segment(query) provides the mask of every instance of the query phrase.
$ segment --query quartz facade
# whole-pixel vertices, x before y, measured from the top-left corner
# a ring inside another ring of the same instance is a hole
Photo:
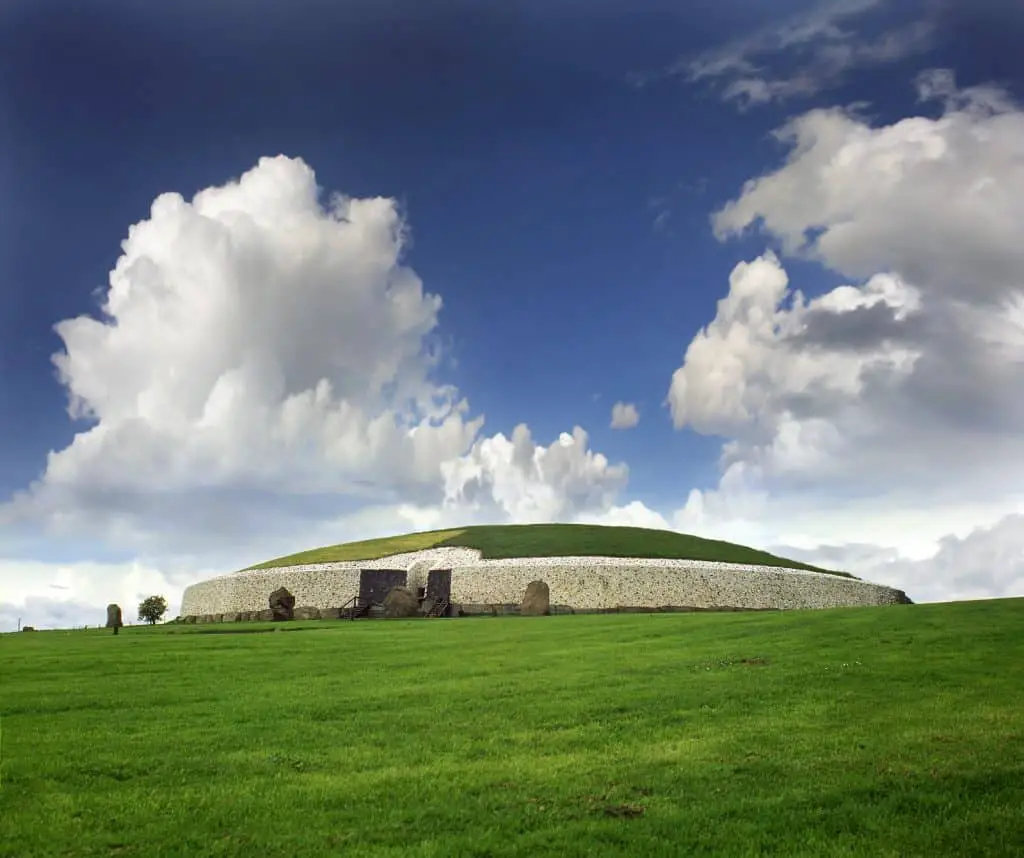
[[[519,603],[530,581],[541,579],[549,585],[551,603],[581,610],[610,609],[620,607],[715,607],[795,609],[894,604],[907,601],[901,590],[840,576],[777,567],[718,563],[702,561],[592,557],[554,557],[483,560],[478,550],[466,548],[438,548],[370,560],[305,565],[236,572],[193,585],[185,590],[180,615],[193,616],[267,609],[269,593],[284,585],[295,597],[297,606],[340,607],[359,594],[360,569],[408,570],[408,588],[424,587],[430,569],[450,569],[452,573],[451,601],[455,605],[494,605]]]

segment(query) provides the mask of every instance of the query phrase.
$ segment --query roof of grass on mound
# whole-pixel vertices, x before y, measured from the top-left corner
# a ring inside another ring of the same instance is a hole
[[[694,560],[782,567],[853,577],[845,573],[827,570],[783,558],[741,545],[668,531],[641,528],[562,524],[480,526],[423,532],[323,547],[277,558],[247,568],[266,569],[297,565],[379,559],[391,555],[444,547],[462,547],[480,550],[484,559],[531,557],[594,556]]]

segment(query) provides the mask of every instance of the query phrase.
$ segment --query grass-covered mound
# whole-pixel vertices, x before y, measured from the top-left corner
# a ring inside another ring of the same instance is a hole
[[[442,547],[462,547],[479,549],[485,559],[528,557],[595,556],[696,560],[792,568],[855,577],[790,560],[741,545],[674,532],[642,528],[567,524],[480,526],[431,531],[341,544],[304,551],[254,565],[250,569],[267,569],[295,565],[376,559],[396,554]]]
[[[426,858],[482,856],[1019,856],[1024,837],[1024,635],[1024,599],[968,603],[753,614],[671,614],[490,619],[468,622],[292,623],[288,631],[238,634],[238,625],[127,627],[115,638],[108,630],[0,635],[0,856],[43,858],[62,856],[328,856]]]

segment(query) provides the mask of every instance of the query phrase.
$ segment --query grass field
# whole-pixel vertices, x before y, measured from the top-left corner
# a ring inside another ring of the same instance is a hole
[[[264,625],[128,627],[117,637],[101,630],[0,635],[0,857],[57,856],[665,856],[1019,856],[1024,842],[1024,599],[972,603],[726,615],[672,614],[312,623]]]
[[[278,558],[248,567],[255,569],[319,563],[374,559],[400,553],[439,547],[466,547],[479,549],[485,559],[567,556],[597,556],[684,559],[785,567],[852,576],[793,561],[740,545],[673,532],[641,528],[562,524],[483,526],[425,532],[323,547]]]

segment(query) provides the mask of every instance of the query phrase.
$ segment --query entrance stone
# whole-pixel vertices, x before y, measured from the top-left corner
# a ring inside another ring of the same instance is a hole
[[[419,605],[416,597],[407,587],[393,587],[387,594],[383,601],[385,618],[404,618],[417,616]]]

